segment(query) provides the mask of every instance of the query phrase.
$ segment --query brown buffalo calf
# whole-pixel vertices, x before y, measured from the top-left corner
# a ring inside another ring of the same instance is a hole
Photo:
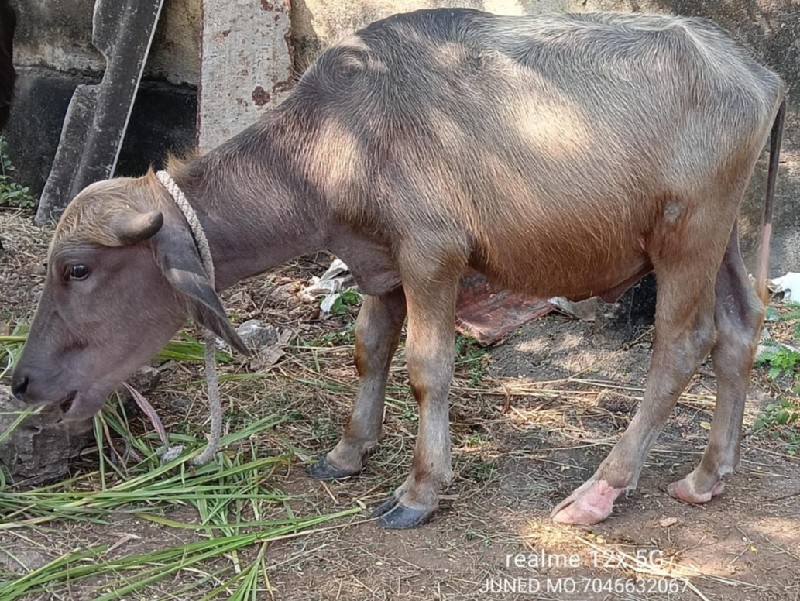
[[[423,523],[436,508],[439,491],[452,479],[447,400],[454,362],[454,313],[459,275],[470,265],[503,286],[541,296],[577,297],[622,290],[653,269],[658,279],[656,334],[644,401],[628,429],[592,477],[557,508],[556,521],[587,525],[607,518],[619,493],[635,487],[646,456],[692,374],[710,351],[718,383],[717,404],[708,448],[698,468],[670,488],[671,495],[689,502],[705,502],[722,491],[724,478],[737,464],[744,401],[764,307],[750,284],[740,256],[736,226],[740,200],[774,123],[769,190],[775,182],[785,90],[780,80],[709,21],[665,16],[594,14],[506,18],[472,10],[434,10],[398,15],[371,25],[323,53],[280,107],[209,154],[168,168],[197,213],[211,247],[219,290],[303,254],[327,248],[347,262],[366,297],[356,327],[356,365],[361,380],[351,416],[339,445],[309,470],[318,479],[355,475],[380,437],[387,372],[406,318],[408,378],[419,407],[419,428],[410,476],[379,509],[381,526],[400,529]],[[47,281],[26,347],[12,378],[15,395],[33,403],[64,403],[69,417],[85,417],[100,409],[110,391],[154,353],[181,325],[188,313],[234,345],[241,346],[203,269],[185,217],[152,173],[138,179],[116,179],[91,185],[72,201],[58,225],[50,251]],[[763,287],[766,263],[758,276]]]

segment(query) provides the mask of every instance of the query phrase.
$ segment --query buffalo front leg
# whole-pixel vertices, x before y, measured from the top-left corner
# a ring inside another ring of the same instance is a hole
[[[355,334],[355,363],[359,378],[359,387],[350,417],[339,442],[334,449],[306,470],[313,477],[319,479],[336,479],[355,475],[361,471],[365,457],[377,444],[382,433],[383,413],[387,379],[392,358],[397,347],[406,312],[404,291],[400,288],[382,296],[366,296],[356,321]]]
[[[635,488],[648,451],[654,443],[682,392],[701,361],[709,353],[714,337],[714,276],[699,270],[690,260],[656,269],[658,284],[654,348],[643,401],[627,430],[591,478],[554,509],[552,515],[557,523],[588,525],[600,522],[610,515],[614,502],[621,492]]]
[[[374,511],[380,526],[395,529],[415,527],[426,522],[437,508],[439,492],[452,481],[452,474],[448,408],[448,395],[454,368],[454,327],[457,278],[451,284],[429,281],[424,289],[413,289],[406,285],[408,316],[406,354],[410,387],[418,405],[419,423],[411,472],[394,494]]]
[[[713,367],[717,382],[716,406],[707,448],[698,467],[683,479],[670,485],[668,490],[670,495],[685,502],[704,503],[723,492],[725,476],[733,471],[738,463],[745,399],[763,317],[763,307],[749,281],[739,250],[737,230],[734,227],[716,282],[716,297],[715,318],[717,337],[712,353]]]

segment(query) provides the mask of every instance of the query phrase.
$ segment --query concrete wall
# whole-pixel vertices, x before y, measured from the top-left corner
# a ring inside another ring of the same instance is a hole
[[[726,27],[764,62],[782,74],[789,87],[790,108],[776,206],[777,240],[773,247],[773,272],[800,271],[800,0],[346,0],[291,0],[292,38],[295,54],[295,68],[300,74],[326,45],[370,22],[394,13],[422,8],[464,6],[508,14],[533,14],[550,11],[582,11],[605,10],[666,12],[709,17]],[[60,127],[74,85],[100,77],[103,67],[102,56],[91,46],[91,20],[93,0],[14,0],[18,13],[18,33],[15,50],[15,63],[21,67],[17,101],[12,111],[8,134],[13,159],[18,163],[23,181],[38,192],[43,184],[57,146]],[[199,80],[201,33],[201,0],[165,0],[164,8],[120,162],[119,173],[135,173],[162,157],[165,150],[192,147],[195,137],[196,87]],[[746,253],[751,257],[758,224],[764,180],[763,160],[753,179],[742,222]]]
[[[93,0],[12,0],[11,4],[16,8],[18,24],[14,49],[16,65],[26,67],[44,67],[62,72],[101,76],[105,66],[104,58],[91,44]],[[144,75],[145,79],[162,79],[174,84],[198,85],[200,68],[201,19],[201,0],[165,0]]]

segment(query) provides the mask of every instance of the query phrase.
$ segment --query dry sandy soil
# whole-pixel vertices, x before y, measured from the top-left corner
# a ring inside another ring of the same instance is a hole
[[[456,479],[432,522],[414,531],[381,531],[363,514],[340,523],[336,528],[298,539],[276,542],[267,549],[272,591],[258,598],[292,601],[334,600],[440,599],[679,600],[787,601],[800,599],[800,462],[788,444],[751,428],[757,415],[784,392],[758,369],[749,396],[741,465],[722,496],[703,506],[681,505],[666,494],[667,484],[691,471],[701,457],[713,408],[714,378],[707,364],[694,379],[647,461],[638,489],[619,500],[610,520],[590,528],[559,527],[548,519],[550,509],[591,474],[631,420],[642,392],[652,333],[646,330],[626,344],[589,324],[554,313],[528,324],[456,377],[451,411]],[[387,411],[385,440],[360,477],[337,483],[321,483],[306,478],[302,467],[334,443],[344,418],[349,395],[301,382],[297,371],[308,370],[304,353],[291,350],[265,380],[226,386],[229,413],[295,412],[297,420],[260,441],[264,454],[295,450],[295,460],[274,475],[274,487],[294,495],[293,510],[300,515],[375,504],[401,482],[410,464],[415,418],[399,356],[392,373],[394,398]],[[226,298],[238,321],[258,315],[295,329],[302,340],[332,340],[343,322],[318,319],[313,306],[297,302],[292,294],[317,266],[309,260],[236,288]],[[34,270],[45,248],[46,233],[32,236],[27,216],[0,212],[0,232],[6,249],[0,252],[1,323],[29,318],[41,279]],[[107,524],[52,525],[45,542],[3,532],[0,543],[35,565],[52,558],[53,551],[100,540],[116,540],[131,532],[141,537],[135,545],[151,548],[176,542],[168,530],[111,515]],[[202,430],[201,390],[196,403],[167,375],[150,398],[169,426],[192,419]],[[319,381],[354,384],[346,338],[320,353]],[[180,574],[160,590],[179,585]],[[78,589],[67,598],[84,599]]]

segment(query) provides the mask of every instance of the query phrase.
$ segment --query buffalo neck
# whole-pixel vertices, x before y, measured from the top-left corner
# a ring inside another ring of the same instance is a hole
[[[294,131],[285,112],[276,111],[213,150],[178,167],[171,174],[196,212],[208,240],[215,267],[217,290],[225,289],[245,278],[260,274],[293,258],[322,249],[326,246],[327,226],[327,210],[322,198],[306,177],[304,144],[308,141],[299,123]]]

